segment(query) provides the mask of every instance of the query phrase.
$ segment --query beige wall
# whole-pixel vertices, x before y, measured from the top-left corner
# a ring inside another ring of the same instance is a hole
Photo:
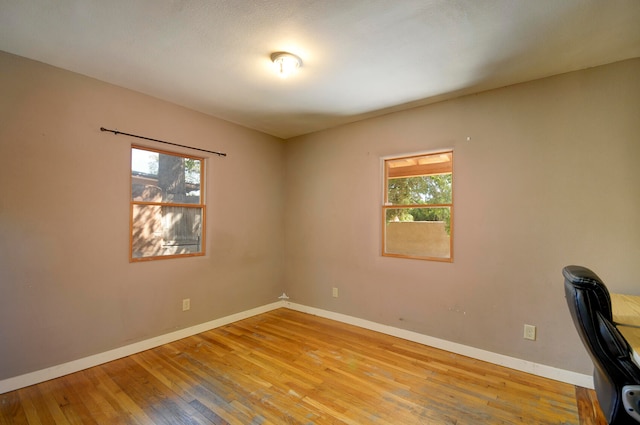
[[[593,367],[579,342],[564,300],[561,267],[578,263],[593,268],[614,291],[640,294],[640,83],[640,58],[496,90],[389,115],[293,139],[287,142],[286,263],[286,289],[293,302],[346,314],[510,356],[589,375]],[[454,264],[381,257],[381,157],[454,147]],[[538,340],[533,342],[522,339],[524,323],[538,326]],[[340,298],[330,296],[333,287],[339,287]]]
[[[22,58],[0,53],[0,296],[0,380],[97,353],[276,301],[283,288],[284,144],[281,140],[143,95]],[[228,153],[227,158],[209,157],[207,164],[207,255],[203,257],[130,264],[128,260],[129,196],[129,152],[131,143],[142,141],[99,131],[100,126]],[[191,311],[181,312],[182,298],[191,298]]]

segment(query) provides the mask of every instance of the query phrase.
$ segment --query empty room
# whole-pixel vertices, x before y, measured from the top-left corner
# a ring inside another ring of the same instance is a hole
[[[1,0],[0,9],[0,424],[640,424],[640,159],[640,0],[343,0],[86,1]]]

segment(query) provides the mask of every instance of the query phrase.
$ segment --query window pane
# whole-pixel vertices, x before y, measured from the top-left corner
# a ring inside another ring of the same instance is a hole
[[[200,182],[202,163],[202,159],[190,158],[136,148],[132,148],[132,200],[147,202],[182,203],[201,204],[201,186]]]
[[[201,232],[202,228],[202,207],[182,207],[151,205],[137,205],[133,204],[132,258],[137,258],[194,253],[202,252]]]
[[[439,204],[448,204],[452,203],[452,174],[442,174],[438,175],[419,176],[400,178],[389,178],[387,189],[387,203],[394,205],[403,205],[416,204],[420,205]]]
[[[450,235],[451,215],[451,207],[422,207],[420,208],[393,208],[385,210],[385,254],[404,255],[414,257],[441,258],[446,259],[451,258],[451,239]]]

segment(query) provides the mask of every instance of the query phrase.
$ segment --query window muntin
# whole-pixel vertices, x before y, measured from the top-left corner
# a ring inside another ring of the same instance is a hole
[[[201,255],[205,255],[205,223],[204,186],[204,159],[197,157],[157,150],[139,146],[131,146],[131,174],[130,261],[139,261]]]
[[[453,261],[452,237],[453,231],[453,151],[442,152],[384,159],[384,204],[382,208],[383,230],[383,248],[382,255],[389,256],[441,261]]]

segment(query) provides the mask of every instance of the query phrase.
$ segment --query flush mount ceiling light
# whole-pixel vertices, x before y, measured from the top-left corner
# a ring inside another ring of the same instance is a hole
[[[279,74],[281,78],[285,78],[302,66],[302,60],[297,56],[287,52],[276,52],[271,54],[271,59],[275,65]]]

